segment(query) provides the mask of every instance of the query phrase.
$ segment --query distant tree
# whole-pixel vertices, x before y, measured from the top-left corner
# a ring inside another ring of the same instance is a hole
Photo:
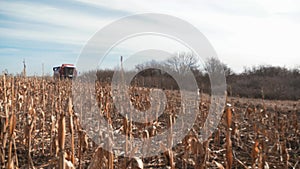
[[[297,67],[291,70],[293,75],[295,76],[299,76],[300,74],[300,66]]]
[[[196,57],[191,53],[182,52],[175,55],[166,61],[165,64],[169,69],[178,73],[182,74],[186,74],[189,70],[192,71],[197,69],[199,65],[198,66],[198,61]]]
[[[191,53],[187,53],[181,52],[183,53],[179,53],[168,59],[164,61],[160,62],[153,60],[152,61],[141,64],[136,65],[135,68],[139,71],[145,70],[147,69],[151,70],[153,68],[157,69],[161,69],[169,71],[174,72],[181,74],[184,74],[188,72],[189,70],[192,71],[196,70],[198,66],[198,62],[195,56]]]
[[[146,69],[157,68],[162,68],[163,66],[163,64],[157,61],[153,60],[150,61],[145,63],[135,65],[136,70],[138,71],[142,71]]]
[[[206,60],[205,64],[205,68],[204,69],[207,73],[212,74],[221,73],[223,72],[226,77],[230,75],[233,75],[234,73],[231,68],[230,68],[225,64],[220,61],[220,60],[215,57],[211,57],[207,60]]]

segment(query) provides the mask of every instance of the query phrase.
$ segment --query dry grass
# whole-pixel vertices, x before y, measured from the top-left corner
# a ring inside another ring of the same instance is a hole
[[[112,102],[110,87],[105,84],[96,84],[96,91],[99,108],[111,126],[126,135],[126,149],[124,153],[132,158],[119,157],[97,146],[88,136],[81,124],[79,118],[87,114],[87,105],[81,105],[81,112],[75,112],[73,107],[71,85],[71,81],[54,82],[52,79],[11,77],[1,76],[0,89],[0,157],[1,168],[86,168],[124,168],[185,168],[193,168],[197,169],[208,168],[260,168],[299,168],[300,138],[299,124],[300,116],[299,103],[290,101],[268,101],[249,99],[228,98],[228,102],[232,105],[225,108],[224,115],[216,131],[211,135],[207,141],[200,143],[194,135],[200,129],[207,115],[209,107],[208,96],[203,95],[200,104],[198,116],[194,126],[181,143],[172,148],[173,136],[168,136],[168,145],[161,144],[161,148],[164,152],[154,157],[140,158],[134,156],[136,149],[130,143],[134,137],[142,137],[146,140],[150,137],[162,132],[171,127],[173,123],[180,122],[176,117],[180,111],[180,94],[176,91],[165,91],[167,96],[167,104],[164,114],[145,124],[133,123],[129,117],[122,117],[115,109]],[[135,107],[141,110],[150,108],[149,89],[132,87],[130,95]],[[105,140],[108,144],[112,146],[111,140]]]

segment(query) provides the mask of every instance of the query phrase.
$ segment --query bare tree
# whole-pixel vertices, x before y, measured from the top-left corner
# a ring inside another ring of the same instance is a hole
[[[144,70],[147,69],[158,68],[163,67],[162,63],[158,62],[154,60],[151,60],[151,61],[144,63],[135,65],[135,67],[139,72]]]
[[[226,77],[235,73],[225,64],[221,62],[221,61],[214,57],[212,57],[207,60],[206,59],[205,66],[205,71],[210,74],[213,75],[211,74],[221,73],[225,75]]]
[[[171,70],[176,72],[180,74],[185,74],[189,71],[197,69],[198,65],[198,62],[195,56],[191,53],[181,52],[167,60],[165,63],[166,66]]]

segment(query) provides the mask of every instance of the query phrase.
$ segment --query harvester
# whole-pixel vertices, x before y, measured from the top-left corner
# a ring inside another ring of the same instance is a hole
[[[55,79],[63,79],[70,78],[68,79],[76,78],[77,74],[77,72],[76,67],[72,64],[63,64],[60,66],[53,67],[53,73],[54,71],[53,75]]]

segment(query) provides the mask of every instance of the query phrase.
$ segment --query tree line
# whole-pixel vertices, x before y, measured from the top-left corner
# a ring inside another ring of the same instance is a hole
[[[168,89],[179,89],[178,84],[172,76],[175,73],[180,74],[184,81],[184,74],[188,71],[192,72],[197,82],[199,89],[203,92],[209,94],[211,93],[210,79],[209,75],[213,76],[214,73],[223,74],[226,78],[228,96],[253,98],[257,98],[285,100],[300,100],[300,67],[292,69],[290,69],[283,67],[264,65],[256,66],[249,68],[244,68],[243,73],[236,73],[224,63],[213,57],[204,62],[204,67],[200,67],[196,58],[191,53],[182,53],[162,62],[152,61],[136,65],[135,70],[123,71],[124,76],[135,74],[134,78],[130,82],[131,85],[155,88]],[[110,83],[116,70],[99,70],[86,73],[84,75],[91,74],[96,75],[98,81]]]

